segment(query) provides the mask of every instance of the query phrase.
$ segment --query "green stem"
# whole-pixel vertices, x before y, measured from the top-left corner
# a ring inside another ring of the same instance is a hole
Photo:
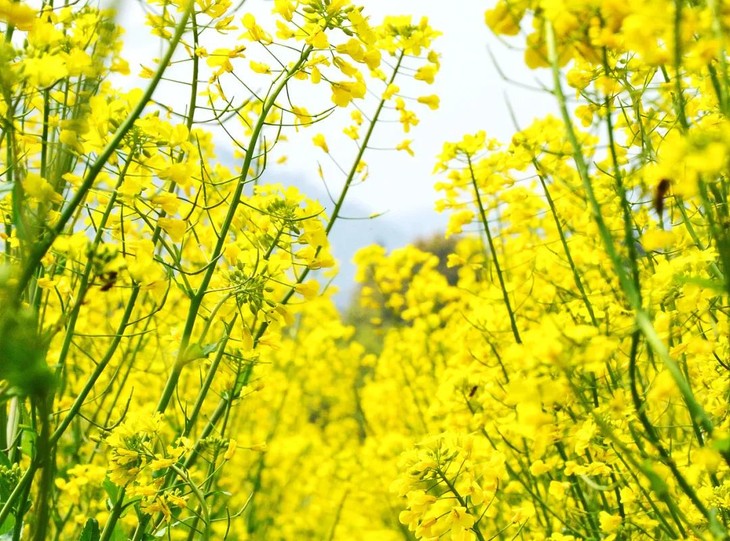
[[[475,194],[480,217],[488,242],[492,258],[495,268],[502,293],[505,307],[508,313],[511,327],[516,343],[520,344],[522,343],[516,320],[516,315],[512,307],[503,273],[500,265],[498,256],[490,229],[485,207],[484,207],[470,156],[467,156],[468,164],[472,186]]]
[[[439,468],[436,472],[444,483],[445,483],[451,493],[452,493],[459,504],[461,506],[468,512],[468,507],[467,503],[461,495],[457,490],[455,486],[446,476]],[[472,528],[477,538],[481,541],[486,541],[478,526],[476,521]]]
[[[210,511],[204,495],[199,488],[186,472],[175,465],[172,465],[171,468],[185,483],[189,487],[199,503],[199,508],[203,515],[202,519],[204,523],[204,531],[199,539],[206,540],[210,538],[211,523]]]
[[[125,331],[130,319],[140,291],[140,286],[134,286],[128,301],[123,315],[117,329],[104,357],[100,360],[93,372],[71,406],[66,416],[56,429],[51,437],[51,442],[55,445],[72,421],[80,411],[86,398],[93,389],[96,382],[111,361],[118,346],[124,335]]]
[[[191,83],[190,96],[188,101],[189,105],[189,109],[186,120],[186,125],[189,131],[191,130],[194,123],[195,112],[197,103],[198,89],[199,63],[200,59],[196,53],[199,42],[199,34],[195,11],[191,11],[191,22],[193,38],[192,53],[192,62],[193,64],[191,76]]]
[[[221,362],[223,358],[230,334],[229,332],[226,332],[218,346],[218,351],[209,369],[206,377],[197,396],[196,401],[190,414],[185,423],[185,427],[181,436],[189,436],[197,420],[198,415],[201,410],[208,392],[212,384]],[[228,326],[229,330],[237,322],[238,313],[236,313],[232,319]]]
[[[331,232],[339,216],[349,191],[357,173],[358,166],[364,155],[386,102],[385,98],[381,98],[359,148],[358,152],[346,177],[345,182],[336,202],[330,219],[325,229],[327,236]],[[387,84],[389,85],[394,82],[399,72],[405,54],[402,50]],[[294,287],[292,287],[283,298],[280,304],[286,304],[295,293]],[[310,268],[305,268],[301,275],[299,276],[295,285],[303,282],[310,272]],[[268,326],[266,321],[259,329],[255,337],[255,342],[262,336]],[[318,247],[316,254],[321,250]]]
[[[629,367],[630,387],[632,399],[637,416],[644,429],[644,434],[647,438],[657,450],[664,464],[668,466],[682,490],[689,498],[706,520],[710,520],[709,512],[704,504],[701,502],[694,489],[680,472],[671,454],[660,441],[659,436],[647,416],[638,393],[636,378],[637,366],[638,348],[640,335],[640,331],[636,331],[632,334],[631,343],[631,348],[629,362]]]
[[[727,88],[728,80],[727,56],[725,53],[725,48],[721,45],[725,42],[727,33],[723,26],[721,15],[722,3],[717,0],[707,0],[707,6],[712,14],[712,32],[721,48],[719,52],[718,59],[720,66],[720,75],[719,79],[711,63],[707,65],[713,85],[717,94],[717,100],[720,106],[720,110],[725,117],[730,113]]]
[[[86,296],[94,263],[92,255],[87,258],[86,265],[80,279],[78,287],[76,289],[76,301],[73,307],[66,323],[66,333],[58,356],[57,367],[57,375],[62,371],[65,365],[66,361],[74,335],[74,331],[81,307],[86,301]],[[90,250],[93,255],[97,248],[101,243],[104,231],[115,205],[118,195],[118,190],[125,178],[127,171],[132,161],[131,154],[119,175],[117,183],[111,194],[103,215],[97,227],[96,233],[90,245]]]
[[[624,240],[628,254],[628,258],[639,303],[641,304],[641,292],[637,250],[634,232],[634,225],[630,203],[627,196],[627,192],[623,182],[623,175],[619,163],[614,134],[611,97],[607,94],[604,101],[604,106],[606,110],[606,126],[614,179],[621,205],[624,230]],[[607,50],[604,46],[603,51],[603,61],[604,73],[608,76],[610,69]]]
[[[575,474],[568,475],[568,477],[574,497],[578,501],[579,501],[584,510],[591,533],[593,539],[600,539],[600,530],[599,525],[596,521],[596,511],[592,509],[587,499],[584,491]],[[555,446],[560,456],[565,463],[568,459],[564,446],[559,440],[555,445]]]
[[[32,460],[28,468],[19,480],[3,506],[0,510],[0,524],[3,524],[9,515],[15,503],[30,485],[36,472],[40,465],[37,460]],[[21,520],[19,511],[17,517],[17,522]]]
[[[557,229],[562,246],[572,272],[573,278],[586,307],[590,318],[593,325],[597,327],[598,325],[592,306],[582,282],[580,275],[574,261],[565,236],[562,225],[559,219],[555,205],[544,177],[540,172],[540,168],[537,160],[532,160],[535,167],[547,201]]]
[[[635,313],[637,326],[654,352],[660,358],[674,380],[684,399],[693,422],[697,422],[700,426],[707,434],[711,435],[713,430],[713,426],[711,421],[704,410],[694,397],[693,393],[680,368],[676,362],[672,359],[666,346],[661,340],[655,330],[647,313],[642,310]]]
[[[124,508],[123,504],[125,493],[125,487],[120,488],[119,496],[113,505],[100,537],[99,541],[108,541],[111,539],[118,521]]]
[[[676,363],[669,355],[668,350],[657,334],[648,315],[643,309],[639,292],[636,285],[628,274],[621,258],[616,249],[612,235],[603,218],[601,208],[596,198],[585,159],[568,111],[561,83],[554,31],[550,22],[546,21],[545,26],[548,54],[552,67],[554,89],[569,140],[573,149],[573,158],[591,207],[592,213],[605,249],[630,307],[634,312],[637,326],[641,330],[650,346],[664,363],[677,385],[692,416],[708,434],[712,433],[713,426],[709,418],[695,398],[688,384]]]
[[[215,263],[220,256],[225,245],[228,241],[228,233],[240,204],[243,191],[248,179],[248,173],[255,154],[254,150],[264,127],[267,123],[266,119],[269,113],[275,106],[275,101],[287,85],[289,81],[302,68],[312,50],[313,46],[307,46],[302,52],[298,60],[281,78],[278,84],[272,89],[263,105],[259,116],[252,132],[246,154],[241,169],[241,174],[231,197],[228,211],[218,233],[218,238],[211,256],[211,263],[205,272],[197,290],[191,299],[187,316],[180,343],[178,358],[166,383],[163,393],[157,406],[157,411],[164,413],[172,397],[180,376],[185,355],[201,305],[209,284],[217,267]]]
[[[334,541],[337,527],[340,521],[341,516],[349,491],[345,490],[337,508],[331,529],[329,534],[326,541]]]
[[[38,409],[41,428],[37,446],[37,452],[34,460],[38,462],[41,468],[41,476],[37,496],[38,505],[35,511],[35,522],[34,541],[45,541],[49,522],[52,499],[53,482],[55,471],[53,458],[54,454],[50,440],[50,420],[52,396],[45,396],[38,399]]]

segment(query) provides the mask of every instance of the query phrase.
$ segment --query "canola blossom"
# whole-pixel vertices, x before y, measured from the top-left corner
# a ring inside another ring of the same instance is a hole
[[[484,28],[524,51],[524,65],[547,75],[555,112],[516,129],[509,141],[495,140],[489,127],[444,145],[433,170],[439,210],[450,216],[444,239],[387,251],[377,244],[357,252],[357,302],[346,314],[335,307],[328,284],[338,268],[327,239],[362,181],[381,126],[403,132],[391,150],[414,156],[412,130],[441,104],[431,85],[439,77],[438,21],[395,15],[376,20],[350,0],[274,0],[266,23],[232,0],[145,0],[146,28],[161,45],[161,56],[133,68],[123,54],[124,33],[111,10],[90,1],[70,3],[0,0],[0,247],[0,538],[17,540],[225,539],[248,540],[524,540],[730,539],[730,168],[730,78],[727,53],[730,11],[720,0],[500,0],[484,3]],[[335,162],[342,181],[329,206],[277,181],[269,165],[286,159],[288,136],[301,130],[310,132],[311,152]],[[349,119],[340,136],[356,148],[352,156],[337,156],[327,125],[332,117]],[[128,90],[118,83],[134,71],[143,83]],[[218,158],[224,145],[234,161]]]

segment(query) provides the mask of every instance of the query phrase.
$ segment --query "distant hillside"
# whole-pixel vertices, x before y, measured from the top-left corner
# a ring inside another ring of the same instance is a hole
[[[355,187],[341,214],[344,218],[337,223],[330,237],[334,255],[340,263],[340,272],[333,283],[339,291],[336,297],[337,306],[344,307],[349,303],[354,289],[355,266],[352,262],[353,257],[360,248],[377,243],[391,250],[445,229],[446,217],[430,209],[404,212],[398,209],[398,201],[391,201],[391,208],[373,209],[357,202],[357,191]],[[302,177],[287,174],[277,177],[277,181],[285,185],[294,185],[309,196],[322,202],[330,213],[333,207],[323,186],[319,183]],[[375,213],[385,213],[375,218],[367,219]]]
[[[341,289],[336,299],[338,306],[343,307],[349,303],[355,285],[354,281],[355,267],[352,263],[352,259],[356,251],[363,247],[376,243],[391,249],[410,243],[419,238],[427,237],[438,231],[444,231],[446,223],[446,217],[433,211],[399,213],[396,208],[391,213],[369,220],[344,220],[336,225],[330,240],[333,246],[333,250],[341,265],[340,273],[334,283]],[[367,216],[370,212],[364,211],[360,214]],[[397,201],[393,201],[393,206],[397,205]]]

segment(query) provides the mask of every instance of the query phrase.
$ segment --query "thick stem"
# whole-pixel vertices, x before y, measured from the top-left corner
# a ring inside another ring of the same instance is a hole
[[[627,271],[623,260],[617,251],[613,237],[603,218],[601,207],[596,198],[586,161],[584,157],[566,105],[567,101],[562,90],[554,30],[551,23],[546,21],[545,26],[548,54],[552,67],[554,90],[565,126],[568,138],[573,150],[573,157],[594,217],[603,244],[630,307],[634,312],[637,326],[644,335],[647,342],[666,366],[680,391],[692,416],[708,434],[712,434],[713,426],[705,411],[697,401],[688,383],[675,361],[671,358],[667,349],[657,334],[646,311],[642,308],[641,297],[632,278]]]

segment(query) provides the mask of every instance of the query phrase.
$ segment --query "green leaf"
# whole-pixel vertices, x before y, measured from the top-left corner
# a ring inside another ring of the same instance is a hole
[[[719,513],[717,508],[710,509],[709,518],[709,529],[715,539],[727,539],[727,532],[722,524],[718,518]]]
[[[21,442],[20,446],[22,451],[24,455],[31,456],[35,456],[36,442],[38,438],[38,434],[31,426],[26,424],[20,426],[21,430]]]
[[[128,541],[128,538],[120,524],[117,524],[115,527],[111,537],[111,541]]]
[[[53,386],[54,376],[44,360],[45,354],[44,342],[37,333],[38,317],[36,312],[28,308],[15,308],[10,307],[0,314],[0,379],[4,379],[22,395],[46,396]]]
[[[86,522],[82,531],[79,537],[79,541],[98,541],[100,538],[100,531],[99,524],[97,520],[93,518],[89,518]]]
[[[674,278],[676,282],[682,285],[687,284],[696,285],[705,289],[713,290],[722,293],[725,289],[725,285],[723,282],[715,280],[693,276],[678,276]]]
[[[645,463],[642,468],[644,474],[647,478],[649,480],[651,489],[658,497],[663,498],[669,495],[669,488],[665,481],[654,471],[649,463]]]
[[[202,350],[204,355],[206,357],[217,350],[219,345],[219,341],[217,341],[217,342],[206,344],[202,346]]]
[[[111,501],[114,502],[118,499],[119,493],[119,487],[115,484],[107,477],[106,477],[102,485],[108,496]]]
[[[210,343],[202,345],[197,343],[189,345],[184,354],[183,361],[185,363],[191,362],[202,358],[206,358],[211,353],[217,350],[219,342]]]
[[[9,515],[3,522],[0,526],[0,536],[4,536],[11,533],[14,529],[15,525],[15,518],[13,515]]]
[[[10,468],[6,466],[6,471],[0,474],[0,502],[6,502],[8,499],[17,482],[17,478],[10,472]],[[6,455],[2,455],[5,460],[7,460]]]
[[[730,438],[725,438],[712,441],[710,446],[717,451],[722,454],[730,452]]]

